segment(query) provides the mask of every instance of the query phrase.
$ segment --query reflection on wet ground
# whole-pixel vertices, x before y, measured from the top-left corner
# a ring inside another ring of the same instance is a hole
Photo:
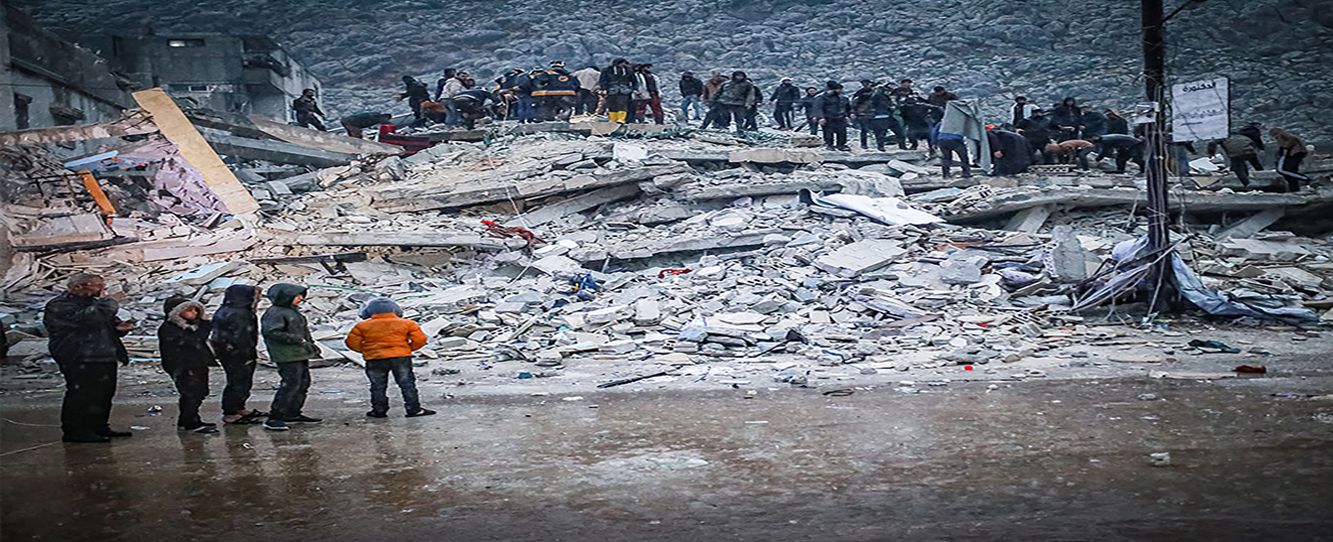
[[[213,437],[173,431],[174,412],[151,418],[133,417],[151,403],[129,397],[116,409],[115,424],[151,427],[110,445],[39,445],[58,439],[58,429],[19,424],[48,424],[58,417],[56,401],[7,402],[0,430],[3,513],[0,534],[5,541],[284,540],[923,540],[1066,539],[1089,540],[1319,539],[1333,535],[1333,402],[1273,396],[1274,392],[1327,393],[1333,378],[1217,382],[1119,380],[1024,383],[988,391],[985,383],[956,385],[910,394],[883,387],[837,398],[802,389],[761,390],[751,399],[743,392],[585,394],[585,398],[498,396],[457,399],[431,418],[368,420],[361,405],[315,396],[308,410],[328,421],[274,434],[255,426],[228,427]],[[1170,467],[1151,467],[1148,453],[1170,451]]]

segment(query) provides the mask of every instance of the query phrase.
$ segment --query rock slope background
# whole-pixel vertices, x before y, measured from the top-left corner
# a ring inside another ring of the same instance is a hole
[[[861,0],[648,0],[630,3],[583,0],[307,0],[303,1],[237,0],[208,4],[190,0],[17,0],[17,4],[51,29],[68,32],[137,32],[151,26],[156,33],[205,31],[272,35],[324,79],[330,114],[346,114],[365,109],[407,109],[395,99],[401,75],[411,74],[433,82],[445,66],[467,69],[479,81],[489,81],[507,68],[544,66],[550,59],[563,59],[575,70],[591,62],[604,66],[615,56],[654,63],[675,103],[674,81],[684,69],[700,74],[744,69],[767,90],[782,76],[793,76],[800,85],[819,86],[826,80],[913,78],[921,88],[944,85],[966,99],[980,99],[984,110],[1000,122],[1014,95],[1026,95],[1044,105],[1072,95],[1095,105],[1126,109],[1142,99],[1139,2],[1128,0],[920,0],[904,2]],[[1233,123],[1256,122],[1293,128],[1310,140],[1333,140],[1326,108],[1333,103],[1333,0],[1212,0],[1168,22],[1168,71],[1176,83],[1223,73],[1232,80]],[[1168,13],[1184,0],[1167,0]]]

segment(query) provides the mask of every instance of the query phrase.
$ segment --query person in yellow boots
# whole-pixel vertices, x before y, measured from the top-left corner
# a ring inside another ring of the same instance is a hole
[[[611,66],[601,72],[599,84],[600,91],[606,98],[606,105],[610,122],[625,123],[627,119],[632,96],[638,85],[636,74],[627,59],[620,58],[614,60]]]
[[[402,395],[407,417],[429,416],[437,413],[421,407],[415,383],[412,361],[412,353],[427,344],[427,337],[416,322],[402,318],[402,309],[391,299],[383,297],[371,300],[359,314],[364,320],[356,325],[345,340],[345,344],[352,350],[361,353],[365,360],[365,371],[370,382],[372,410],[366,415],[373,418],[385,418],[389,409],[387,393],[388,376],[391,371]]]

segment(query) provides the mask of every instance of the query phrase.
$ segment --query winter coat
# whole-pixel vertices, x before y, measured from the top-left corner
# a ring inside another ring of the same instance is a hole
[[[804,111],[807,118],[814,118],[814,108],[815,102],[820,95],[819,93],[814,95],[805,95],[800,98],[800,106]]]
[[[1107,116],[1107,125],[1106,134],[1129,134],[1129,129],[1128,120],[1120,116],[1112,117]]]
[[[352,350],[363,354],[365,360],[407,357],[427,343],[427,337],[417,323],[401,317],[401,310],[396,303],[387,298],[379,298],[371,301],[361,312],[361,316],[367,319],[357,324],[351,331],[345,340],[346,346]]]
[[[205,367],[215,364],[214,355],[208,344],[211,327],[211,322],[202,318],[204,309],[202,304],[181,296],[173,296],[164,302],[164,311],[167,317],[158,330],[158,338],[162,367],[169,374],[174,374],[181,369]],[[191,307],[196,307],[201,318],[194,320],[185,320],[180,313]]]
[[[1257,156],[1260,149],[1256,146],[1251,138],[1239,133],[1230,136],[1225,139],[1214,142],[1209,145],[1209,154],[1213,154],[1219,146],[1228,158],[1241,158]]]
[[[945,91],[943,92],[933,92],[927,96],[927,102],[938,107],[943,107],[948,101],[957,100],[959,99],[957,95],[950,92]]]
[[[844,120],[852,113],[851,104],[845,95],[838,94],[822,93],[815,101],[813,108],[815,119],[825,119],[835,121]]]
[[[721,86],[717,94],[716,99],[717,103],[730,106],[739,106],[748,107],[755,104],[757,90],[753,83],[747,79],[738,81],[734,80],[729,80]]]
[[[1051,127],[1050,120],[1044,115],[1042,116],[1032,116],[1022,120],[1018,123],[1017,128],[1023,131],[1022,135],[1030,141],[1038,143],[1043,145],[1051,139]]]
[[[707,82],[703,84],[704,92],[703,96],[704,100],[711,102],[716,98],[718,93],[724,83],[725,84],[728,80],[724,77],[718,76],[711,79]]]
[[[691,96],[701,96],[704,91],[704,87],[703,82],[698,79],[691,76],[683,76],[679,83],[679,88],[681,95],[686,97]]]
[[[907,104],[900,107],[899,110],[904,123],[908,126],[920,128],[931,126],[934,122],[932,119],[933,113],[932,106],[918,102],[914,104]]]
[[[872,117],[874,106],[871,100],[875,87],[858,89],[852,96],[851,101],[852,110],[858,117],[863,119]]]
[[[1054,108],[1049,116],[1053,127],[1069,126],[1076,127],[1080,125],[1081,121],[1081,113],[1076,106],[1061,105]]]
[[[436,97],[436,101],[442,101],[451,98],[464,91],[467,87],[457,77],[453,77],[443,81],[443,83],[440,87]]]
[[[789,83],[782,83],[774,91],[771,100],[776,102],[781,105],[793,105],[801,100],[801,92],[799,88]]]
[[[629,66],[611,66],[601,71],[599,82],[600,89],[612,95],[631,95],[637,87],[637,80],[636,73]]]
[[[293,110],[298,113],[312,113],[323,117],[324,113],[319,108],[315,98],[311,97],[302,96],[293,101]]]
[[[271,307],[266,310],[260,321],[260,328],[271,360],[276,363],[303,361],[311,359],[318,355],[319,351],[308,328],[307,319],[292,303],[296,296],[305,296],[307,288],[292,284],[280,283],[269,289],[268,296],[272,303]]]
[[[1108,119],[1104,114],[1094,111],[1090,111],[1081,115],[1080,124],[1082,127],[1081,134],[1085,140],[1092,136],[1101,136],[1108,133]]]
[[[47,302],[43,318],[44,326],[49,336],[49,350],[52,357],[58,364],[103,362],[108,363],[128,363],[129,356],[120,339],[129,332],[116,330],[118,305],[115,300],[104,297],[79,296],[66,292]]]
[[[415,80],[405,82],[405,91],[400,95],[400,99],[405,98],[409,99],[411,103],[419,103],[423,101],[429,100],[429,91],[426,84]]]
[[[597,90],[600,78],[601,72],[595,68],[591,67],[587,67],[572,74],[578,82],[581,89],[590,91]]]
[[[533,93],[534,96],[575,96],[580,85],[571,74],[565,70],[557,68],[534,74],[534,81],[537,85]]]
[[[1276,142],[1279,148],[1285,156],[1293,156],[1309,153],[1303,141],[1293,133],[1285,130],[1275,128],[1270,134]]]
[[[258,319],[255,308],[258,289],[254,286],[235,284],[226,289],[222,304],[214,314],[212,321],[212,332],[209,341],[218,355],[225,358],[247,360],[256,360],[259,331]]]

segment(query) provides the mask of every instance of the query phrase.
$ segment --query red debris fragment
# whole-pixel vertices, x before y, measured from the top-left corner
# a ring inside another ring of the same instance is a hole
[[[483,220],[480,222],[487,227],[487,232],[494,236],[505,238],[516,237],[523,238],[527,243],[529,249],[536,244],[545,244],[547,243],[532,232],[522,227],[505,227],[493,221]]]
[[[1242,365],[1237,367],[1232,371],[1243,374],[1266,374],[1266,366],[1256,366]]]
[[[689,269],[663,269],[659,274],[659,279],[665,278],[666,275],[680,275],[689,273],[693,270]]]

